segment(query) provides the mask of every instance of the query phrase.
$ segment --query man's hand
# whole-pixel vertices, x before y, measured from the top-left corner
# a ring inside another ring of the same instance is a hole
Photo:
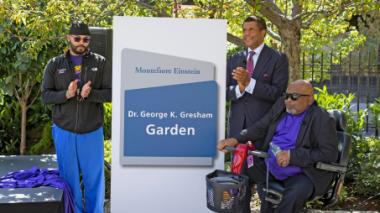
[[[237,68],[233,70],[232,75],[234,80],[235,79],[237,81],[240,91],[243,92],[250,82],[250,78],[249,74],[247,70],[241,67],[237,67]]]
[[[282,167],[287,167],[289,165],[290,159],[290,150],[283,150],[285,151],[281,151],[277,153],[276,157],[278,165],[280,165]]]
[[[227,151],[223,149],[227,146],[231,146],[233,147],[237,145],[238,143],[238,141],[234,138],[229,138],[219,141],[218,146],[217,145],[218,150],[222,151],[227,152]]]
[[[89,81],[82,87],[81,96],[83,98],[87,98],[89,95],[91,91],[91,81]]]
[[[76,95],[77,85],[78,80],[74,80],[72,81],[71,81],[66,92],[66,98],[69,99],[75,96]]]

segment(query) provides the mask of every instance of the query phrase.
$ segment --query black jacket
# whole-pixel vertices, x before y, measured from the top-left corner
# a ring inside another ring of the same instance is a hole
[[[111,101],[112,94],[111,89],[111,81],[112,77],[111,70],[106,70],[105,65],[106,61],[104,57],[98,54],[91,52],[86,53],[83,57],[81,73],[81,84],[77,83],[80,90],[84,84],[91,80],[91,92],[87,98],[83,99],[78,96],[66,100],[66,92],[71,81],[75,80],[74,66],[70,59],[69,50],[66,53],[51,59],[48,63],[45,69],[42,85],[42,99],[45,104],[53,104],[53,108],[52,115],[54,123],[63,129],[77,133],[86,133],[97,129],[103,125],[103,103]]]
[[[308,110],[302,122],[296,142],[296,148],[290,151],[290,165],[301,167],[304,173],[310,178],[314,185],[314,195],[319,195],[323,194],[331,182],[333,177],[333,173],[314,168],[317,162],[325,162],[327,163],[336,162],[338,155],[338,141],[336,131],[335,122],[333,118],[329,116],[328,112],[318,106],[315,102]],[[280,98],[266,115],[259,121],[245,131],[243,130],[236,138],[240,141],[244,142],[250,140],[255,141],[257,140],[264,142],[260,144],[256,144],[257,149],[267,151],[276,129],[276,128],[282,117],[286,115],[284,99]]]

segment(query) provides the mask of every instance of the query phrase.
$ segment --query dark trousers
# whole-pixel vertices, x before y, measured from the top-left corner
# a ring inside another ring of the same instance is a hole
[[[301,173],[301,174],[294,176],[290,177],[284,181],[280,181],[283,185],[285,189],[283,195],[282,201],[276,208],[269,202],[265,200],[265,191],[264,193],[265,184],[258,184],[258,191],[261,203],[260,213],[296,213],[302,211],[303,207],[306,202],[311,196],[314,190],[313,184],[309,178],[305,174]]]
[[[245,161],[241,171],[241,174],[247,175],[249,178],[249,186],[246,193],[243,205],[243,209],[240,213],[251,213],[250,203],[252,195],[252,190],[251,192],[252,187],[256,184],[264,184],[266,179],[266,167],[265,162],[263,158],[255,157],[254,158],[254,166],[250,168],[247,168],[247,162]],[[255,142],[256,148],[257,148],[261,147],[263,141],[257,141]],[[248,126],[246,118],[245,117],[243,128],[244,130]],[[259,146],[257,145],[260,144]]]
[[[260,213],[269,213],[273,212],[278,213],[295,213],[300,211],[304,208],[302,207],[311,196],[314,190],[313,184],[309,178],[304,174],[302,173],[296,176],[291,177],[283,181],[281,181],[285,189],[283,196],[282,201],[276,208],[270,203],[265,200],[265,193],[263,189],[266,187],[266,167],[265,162],[262,158],[258,158],[254,157],[254,166],[248,169],[245,165],[242,170],[242,173],[248,176],[250,180],[250,184],[244,201],[244,207],[242,213],[250,213],[250,203],[252,194],[250,188],[255,184],[257,184],[257,190],[261,203]],[[269,180],[271,181],[275,180],[273,176],[269,173]]]
[[[242,171],[241,173],[246,175],[249,177],[250,183],[249,181],[249,186],[245,197],[243,206],[244,206],[242,213],[249,213],[251,212],[250,207],[250,203],[252,195],[251,190],[251,189],[256,183],[257,185],[264,184],[265,186],[266,174],[266,168],[264,160],[262,158],[254,157],[254,166],[248,169],[246,165],[243,166]]]

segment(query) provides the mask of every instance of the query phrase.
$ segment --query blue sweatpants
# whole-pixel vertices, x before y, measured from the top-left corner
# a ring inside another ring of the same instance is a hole
[[[90,213],[103,213],[104,197],[105,190],[104,181],[104,154],[103,131],[102,127],[92,132],[84,134],[78,134],[63,129],[54,124],[52,130],[56,151],[60,175],[63,179],[67,181],[72,191],[74,197],[75,209],[75,213],[81,213],[85,212]],[[82,197],[82,193],[80,185],[80,174],[82,174],[84,188],[85,208],[83,206]]]

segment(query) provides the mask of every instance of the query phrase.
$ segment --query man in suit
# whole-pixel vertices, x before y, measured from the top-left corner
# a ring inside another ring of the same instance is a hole
[[[266,24],[262,17],[251,16],[246,18],[243,24],[243,40],[247,50],[238,53],[230,58],[227,63],[227,100],[232,102],[229,114],[229,118],[228,135],[235,135],[245,128],[253,124],[266,114],[266,113],[285,90],[288,83],[288,60],[285,54],[280,53],[264,44],[264,38],[266,34]]]
[[[329,163],[336,162],[338,155],[338,142],[334,119],[330,117],[326,111],[320,108],[314,100],[312,85],[308,82],[301,79],[290,84],[286,92],[286,95],[278,100],[271,109],[262,119],[233,137],[220,141],[218,145],[218,150],[223,150],[225,146],[234,146],[238,144],[250,140],[263,142],[259,145],[263,150],[268,151],[269,157],[265,160],[257,158],[255,161],[256,166],[254,178],[258,186],[258,191],[261,202],[261,212],[271,212],[292,213],[301,211],[306,201],[312,197],[318,195],[323,195],[331,182],[333,177],[333,173],[316,169],[314,165],[318,162],[324,162]],[[277,180],[282,183],[285,188],[283,197],[281,202],[276,209],[273,209],[271,204],[265,200],[265,193],[263,190],[265,186],[266,171],[267,165],[270,173],[269,179]]]
[[[255,16],[250,16],[244,20],[243,27],[243,40],[246,47],[244,51],[238,53],[230,58],[227,63],[227,100],[231,102],[228,121],[228,136],[232,136],[238,134],[241,130],[250,126],[263,117],[266,113],[285,90],[288,83],[288,60],[285,54],[279,52],[271,48],[264,44],[264,40],[267,28],[263,18]],[[242,172],[250,177],[250,189],[253,184],[252,177],[253,168],[248,170],[247,165],[243,165]],[[250,206],[251,190],[248,190],[246,197],[245,211],[250,212]]]

